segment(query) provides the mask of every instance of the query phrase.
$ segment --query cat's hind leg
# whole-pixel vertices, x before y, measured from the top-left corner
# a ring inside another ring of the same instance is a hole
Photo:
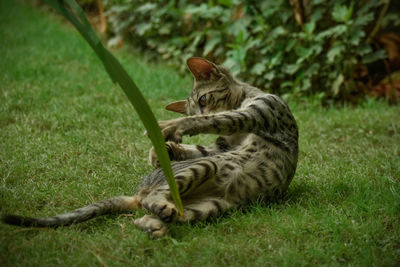
[[[220,216],[228,210],[235,207],[236,205],[227,201],[228,200],[218,197],[205,197],[207,198],[200,199],[189,204],[184,206],[184,217],[178,217],[179,221],[190,221],[207,220],[208,218]]]
[[[178,189],[183,199],[192,194],[192,190],[197,192],[201,186],[205,191],[211,185],[218,168],[216,163],[210,159],[200,159],[173,163],[173,169]],[[160,170],[156,170],[147,178],[150,180],[157,180],[162,178],[162,182],[151,190],[146,196],[141,199],[142,206],[147,210],[160,217],[163,221],[168,223],[176,220],[178,213],[175,205],[172,200],[169,188],[165,182],[165,178]]]
[[[145,194],[138,194],[142,196],[140,200],[141,206],[145,209],[153,213],[153,215],[146,216],[134,222],[141,229],[149,232],[155,237],[164,235],[167,232],[165,223],[177,221],[188,221],[205,220],[210,217],[219,215],[236,205],[221,197],[216,197],[222,194],[224,190],[219,190],[216,181],[219,161],[207,158],[201,159],[174,163],[173,168],[179,191],[181,195],[184,207],[184,218],[180,218],[176,207],[172,200],[169,188],[161,171],[157,170],[148,176],[146,180],[149,184],[149,189],[144,189]]]
[[[206,220],[212,217],[216,217],[224,213],[229,209],[233,208],[235,205],[231,203],[224,199],[216,197],[209,197],[199,200],[193,201],[189,204],[184,206],[184,217],[176,216],[176,220],[183,222],[191,222],[195,221]],[[151,237],[156,238],[165,236],[169,232],[165,221],[160,218],[160,215],[157,214],[157,216],[153,215],[146,215],[134,221],[135,226],[144,231],[149,233]],[[164,201],[162,204],[158,203],[153,203],[153,205],[157,205],[166,209]]]
[[[161,220],[167,223],[171,222],[176,220],[178,213],[177,209],[174,203],[172,202],[168,185],[162,185],[153,191],[141,201],[142,206],[147,210],[158,216]]]

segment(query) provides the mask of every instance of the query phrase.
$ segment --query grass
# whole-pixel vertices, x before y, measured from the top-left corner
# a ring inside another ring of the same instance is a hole
[[[0,224],[0,266],[72,265],[147,266],[290,265],[349,265],[394,266],[400,264],[400,107],[370,100],[358,107],[326,108],[290,103],[300,128],[300,155],[297,173],[284,199],[268,205],[257,204],[205,223],[170,225],[171,237],[151,241],[147,235],[134,227],[130,216],[105,216],[82,224],[55,229],[24,229]],[[152,170],[146,161],[151,142],[142,135],[144,129],[130,104],[121,90],[112,84],[95,55],[78,34],[66,23],[58,17],[9,0],[0,0],[0,211],[40,217],[63,212],[115,195],[129,195],[135,192],[141,177]],[[191,80],[189,76],[183,78],[164,65],[151,65],[135,58],[126,51],[116,51],[118,56],[148,100],[159,120],[168,119],[174,116],[162,108],[171,101],[183,98],[190,92]],[[194,138],[185,138],[185,142],[210,143],[215,137],[201,136]]]

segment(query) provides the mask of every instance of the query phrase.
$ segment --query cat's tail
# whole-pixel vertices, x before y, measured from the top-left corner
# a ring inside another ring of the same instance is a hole
[[[106,200],[100,201],[90,205],[74,210],[74,211],[50,217],[33,218],[14,215],[3,215],[2,220],[4,223],[13,225],[29,227],[50,227],[67,226],[76,223],[82,222],[93,218],[99,216],[107,214],[130,212],[139,208],[140,204],[136,196],[131,197],[125,196],[119,196]]]

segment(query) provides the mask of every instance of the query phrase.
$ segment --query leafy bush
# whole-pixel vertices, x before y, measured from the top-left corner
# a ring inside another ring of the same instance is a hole
[[[244,80],[269,91],[288,96],[316,95],[319,99],[336,98],[345,98],[358,89],[354,78],[357,71],[365,65],[388,57],[384,50],[375,48],[371,43],[370,34],[373,30],[380,12],[387,2],[371,0],[349,2],[344,0],[331,1],[315,0],[290,0],[251,1],[223,0],[203,2],[194,0],[146,1],[107,0],[109,29],[114,36],[108,43],[112,45],[126,38],[136,47],[183,69],[185,60],[191,56],[202,56],[223,64]],[[389,16],[389,20],[395,20],[399,23],[399,18]]]

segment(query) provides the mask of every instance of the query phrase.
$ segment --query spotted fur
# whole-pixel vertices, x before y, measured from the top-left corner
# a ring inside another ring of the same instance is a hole
[[[167,147],[171,160],[175,161],[172,166],[184,207],[184,218],[180,217],[172,200],[169,189],[162,171],[158,168],[143,178],[137,193],[131,197],[118,197],[93,204],[66,214],[45,218],[29,218],[12,215],[3,216],[3,222],[15,225],[53,227],[67,225],[83,221],[102,214],[128,212],[142,207],[153,214],[135,220],[135,224],[141,229],[149,232],[154,236],[164,236],[167,232],[166,223],[177,221],[189,221],[204,220],[210,217],[220,215],[229,210],[257,200],[267,200],[278,197],[287,189],[295,173],[298,154],[298,130],[295,119],[286,103],[276,95],[269,94],[247,84],[238,81],[224,68],[201,58],[190,58],[187,63],[195,79],[193,91],[186,100],[175,102],[167,106],[167,109],[188,115],[177,119],[159,122],[163,134],[167,141]],[[181,144],[184,135],[194,136],[200,134],[219,134],[214,145],[208,146]],[[153,148],[150,152],[150,161],[154,166],[159,167]]]

